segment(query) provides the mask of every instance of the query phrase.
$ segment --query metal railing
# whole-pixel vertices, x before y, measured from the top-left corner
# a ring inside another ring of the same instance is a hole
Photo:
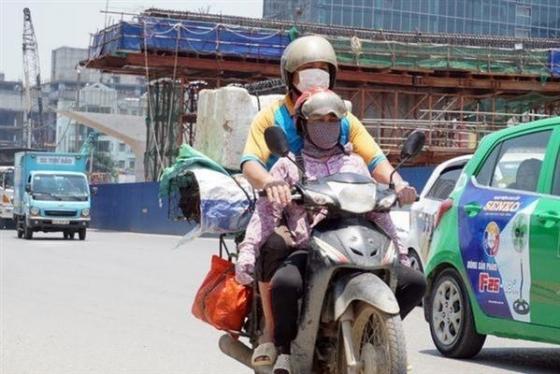
[[[420,120],[390,119],[364,119],[362,122],[368,130],[374,137],[383,150],[399,149],[407,135],[412,131],[416,129],[420,129],[424,131],[426,135],[426,147],[433,150],[465,152],[474,151],[482,137],[490,133],[508,127],[505,125],[491,125],[483,122],[463,121],[452,121],[442,120],[438,121]]]

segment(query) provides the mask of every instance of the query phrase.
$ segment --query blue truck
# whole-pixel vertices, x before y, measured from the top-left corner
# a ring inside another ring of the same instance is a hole
[[[87,177],[85,173],[88,156],[82,153],[20,152],[15,154],[15,161],[13,211],[18,238],[32,239],[34,232],[62,232],[65,239],[73,239],[77,232],[80,240],[86,240],[86,231],[90,221],[90,192]]]

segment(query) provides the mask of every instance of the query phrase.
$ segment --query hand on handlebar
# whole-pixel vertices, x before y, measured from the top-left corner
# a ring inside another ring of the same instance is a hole
[[[400,205],[406,205],[411,204],[417,200],[417,194],[415,188],[411,186],[408,183],[404,182],[396,185],[395,188]]]
[[[274,202],[279,204],[283,207],[287,206],[292,200],[292,196],[291,189],[288,183],[284,181],[273,181],[268,183],[264,186],[264,190],[270,202]]]

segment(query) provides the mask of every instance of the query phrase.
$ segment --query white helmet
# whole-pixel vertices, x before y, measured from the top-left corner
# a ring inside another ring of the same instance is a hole
[[[329,88],[333,88],[336,77],[336,73],[338,69],[337,63],[336,54],[330,42],[322,36],[316,35],[311,35],[298,38],[290,43],[286,48],[281,58],[281,73],[282,79],[288,88],[292,88],[293,73],[302,66],[309,63],[321,62],[328,63],[330,79]]]

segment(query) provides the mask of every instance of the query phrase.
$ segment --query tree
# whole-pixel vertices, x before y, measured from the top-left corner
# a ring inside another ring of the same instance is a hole
[[[94,151],[93,162],[93,172],[102,173],[106,173],[110,174],[113,178],[117,178],[118,173],[115,167],[115,163],[109,153],[104,152]]]

